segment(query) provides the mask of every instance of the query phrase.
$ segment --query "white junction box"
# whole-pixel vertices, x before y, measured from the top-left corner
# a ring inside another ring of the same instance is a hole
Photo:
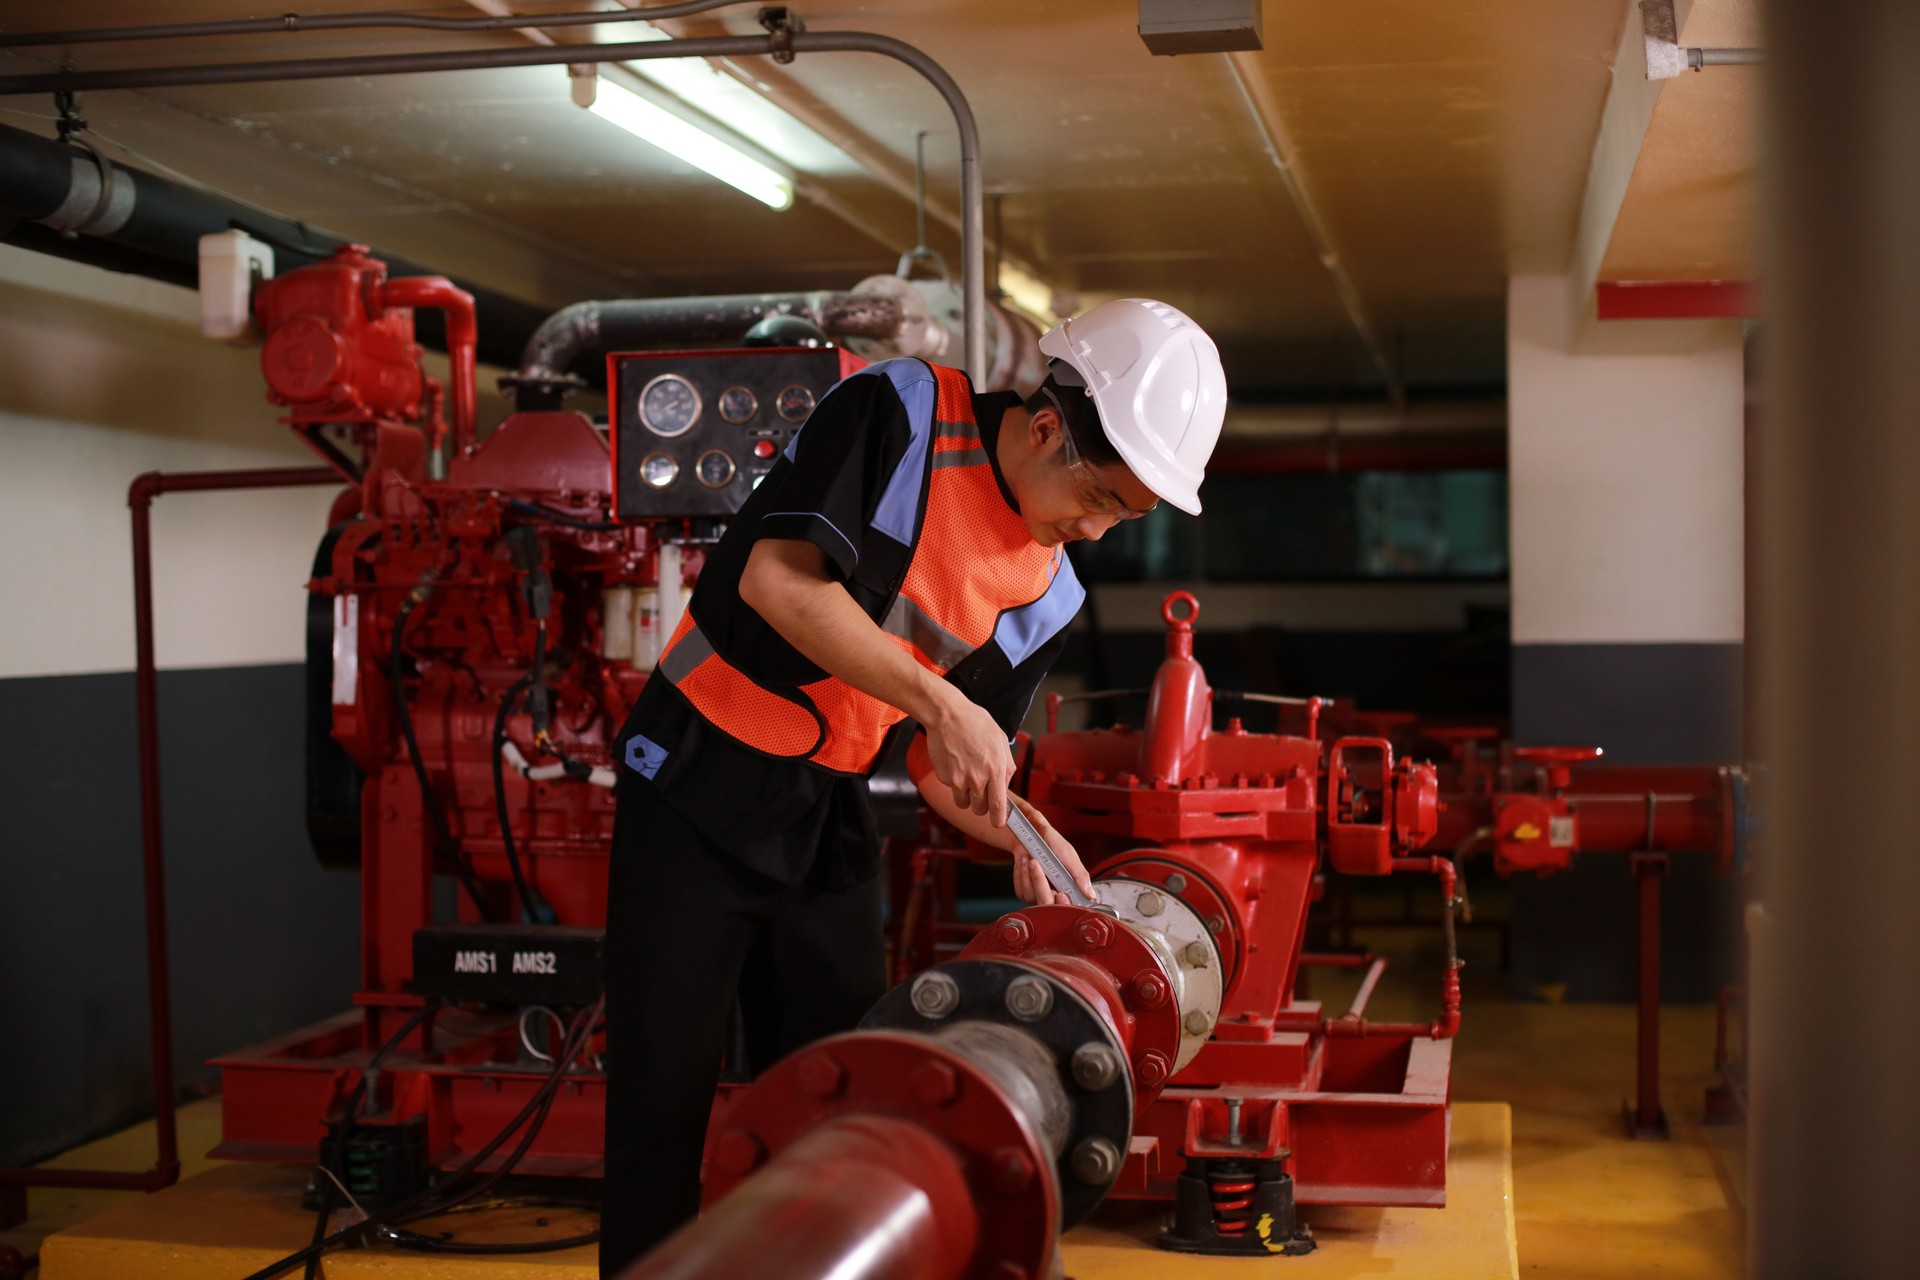
[[[199,295],[202,333],[205,337],[240,345],[257,342],[262,338],[251,312],[251,295],[255,284],[274,275],[274,256],[271,247],[236,229],[203,235],[199,242]]]

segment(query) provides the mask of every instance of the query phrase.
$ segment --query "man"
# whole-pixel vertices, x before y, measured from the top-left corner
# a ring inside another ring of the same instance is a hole
[[[1087,889],[1087,875],[1071,845],[1007,786],[1015,767],[1008,747],[1084,596],[1062,547],[1147,513],[1160,499],[1197,515],[1199,484],[1222,423],[1226,389],[1214,343],[1184,314],[1157,302],[1129,299],[1106,303],[1053,328],[1039,343],[1051,371],[1036,395],[975,394],[963,373],[913,360],[884,361],[844,380],[826,396],[708,557],[687,612],[625,727],[607,905],[608,1093],[601,1274],[611,1277],[697,1213],[699,1165],[731,1007],[738,992],[756,1069],[821,1036],[851,1029],[885,989],[878,846],[864,783],[892,734],[917,723],[907,763],[926,803],[965,834],[1015,856],[1014,888],[1026,902],[1055,902],[1055,893],[1004,825],[1008,804],[1022,808]]]

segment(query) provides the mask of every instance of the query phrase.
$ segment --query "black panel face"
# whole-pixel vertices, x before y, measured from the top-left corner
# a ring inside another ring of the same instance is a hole
[[[760,350],[614,355],[611,435],[614,451],[614,509],[617,519],[729,516],[744,503],[754,484],[766,474],[816,403],[842,376],[842,353],[834,349],[781,348]]]

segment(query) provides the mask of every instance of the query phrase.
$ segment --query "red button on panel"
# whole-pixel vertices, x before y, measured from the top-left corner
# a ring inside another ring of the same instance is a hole
[[[771,440],[762,439],[756,441],[753,446],[753,454],[760,459],[768,459],[773,457],[776,451],[775,443]]]

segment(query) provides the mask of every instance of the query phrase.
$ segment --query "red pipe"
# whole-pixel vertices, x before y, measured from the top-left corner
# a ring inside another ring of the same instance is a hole
[[[146,473],[135,479],[130,487],[136,640],[136,696],[152,1069],[158,1151],[155,1166],[143,1171],[94,1170],[0,1167],[0,1185],[16,1187],[58,1187],[152,1192],[170,1186],[178,1179],[179,1167],[175,1110],[169,964],[167,950],[163,844],[157,725],[157,679],[154,653],[150,522],[152,498],[164,493],[269,488],[340,483],[340,476],[329,468],[294,468],[176,474]]]
[[[1442,920],[1446,936],[1447,963],[1442,980],[1441,1015],[1431,1023],[1370,1023],[1360,1015],[1385,964],[1384,958],[1374,960],[1352,1007],[1338,1019],[1323,1019],[1319,1028],[1324,1035],[1336,1038],[1404,1037],[1448,1039],[1456,1035],[1461,1023],[1460,964],[1455,953],[1452,923],[1457,880],[1454,862],[1442,856],[1393,858],[1390,865],[1393,871],[1429,872],[1441,881],[1444,911]]]
[[[473,295],[440,276],[389,278],[381,286],[381,302],[386,307],[431,308],[441,310],[445,315],[446,343],[451,362],[450,376],[453,411],[454,456],[463,456],[474,442],[476,419],[476,362],[477,328]]]
[[[678,1234],[620,1274],[619,1280],[733,1280],[745,1276],[768,1280],[957,1280],[966,1270],[978,1243],[980,1222],[958,1158],[948,1145],[907,1120],[868,1114],[837,1118],[804,1134]]]

